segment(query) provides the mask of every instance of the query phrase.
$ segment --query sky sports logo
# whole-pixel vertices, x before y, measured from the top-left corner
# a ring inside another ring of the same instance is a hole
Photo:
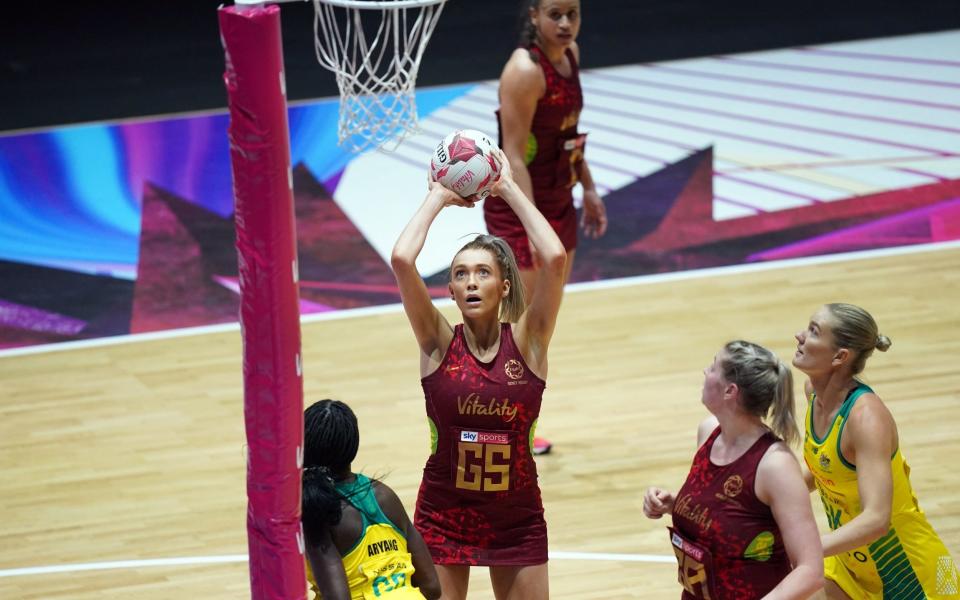
[[[470,431],[461,431],[460,441],[465,442],[508,444],[509,440],[508,434],[504,433],[494,433]]]
[[[677,533],[672,531],[671,540],[673,545],[680,549],[685,554],[692,557],[695,561],[702,562],[703,560],[703,550],[691,544]]]

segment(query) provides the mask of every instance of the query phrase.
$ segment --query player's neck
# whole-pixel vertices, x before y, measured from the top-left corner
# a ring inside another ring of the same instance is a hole
[[[464,335],[469,350],[476,356],[482,359],[493,351],[494,354],[499,346],[501,327],[499,320],[472,320],[468,321],[464,320]]]
[[[856,385],[856,381],[849,375],[834,372],[821,375],[813,375],[809,377],[816,396],[816,403],[819,410],[832,411],[839,407],[845,400],[850,390]]]
[[[535,43],[546,58],[554,67],[559,68],[564,65],[566,46],[556,46],[545,44],[538,39]]]
[[[732,416],[722,419],[718,418],[721,431],[711,451],[711,461],[719,465],[729,464],[744,454],[767,430],[762,421],[756,417]]]
[[[349,466],[342,471],[338,473],[333,473],[333,479],[337,482],[343,483],[347,483],[352,482],[356,480],[356,475]]]

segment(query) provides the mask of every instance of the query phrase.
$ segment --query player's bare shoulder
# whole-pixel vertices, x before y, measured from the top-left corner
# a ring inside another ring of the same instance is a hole
[[[387,485],[375,479],[372,483],[373,490],[378,503],[383,511],[393,522],[399,526],[403,526],[406,518],[406,514],[402,502],[394,491]]]
[[[768,468],[775,469],[793,465],[799,466],[798,459],[786,442],[779,440],[771,444],[761,459],[761,463]]]
[[[780,440],[769,446],[757,465],[756,482],[756,490],[758,498],[766,504],[771,505],[777,495],[791,489],[792,484],[799,490],[805,487],[799,461],[796,456],[787,444]]]
[[[856,401],[850,413],[852,419],[857,415],[861,415],[865,417],[881,418],[888,417],[892,419],[892,415],[886,405],[874,391],[865,391]]]
[[[773,488],[781,481],[783,476],[800,475],[800,466],[797,457],[788,445],[783,440],[778,440],[768,447],[758,464],[758,477],[762,477],[767,483],[773,483]]]
[[[700,421],[702,422],[698,425],[697,440],[697,447],[702,446],[713,432],[719,425],[719,422],[715,415],[711,415]]]
[[[525,93],[538,92],[538,96],[542,95],[546,87],[546,81],[541,67],[528,49],[524,48],[516,48],[504,67],[500,80],[501,88],[509,90],[521,90]]]
[[[888,407],[875,392],[870,391],[864,393],[858,398],[850,412],[847,427],[859,433],[870,435],[885,431],[890,431],[896,436],[896,424],[893,416]]]

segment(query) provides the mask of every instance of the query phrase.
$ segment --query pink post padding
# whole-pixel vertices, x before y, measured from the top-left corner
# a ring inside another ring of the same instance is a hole
[[[218,14],[226,55],[225,81],[230,109],[229,137],[231,150],[241,302],[240,317],[243,340],[243,365],[246,432],[248,445],[247,483],[248,505],[247,521],[251,591],[253,600],[286,600],[307,598],[300,521],[300,507],[303,428],[303,395],[300,362],[300,340],[295,229],[279,14],[277,6],[251,8],[221,7]]]

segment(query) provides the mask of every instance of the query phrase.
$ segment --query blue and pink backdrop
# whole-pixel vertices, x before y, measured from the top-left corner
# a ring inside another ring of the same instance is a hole
[[[580,127],[588,133],[587,157],[610,214],[611,229],[603,239],[581,242],[572,280],[588,281],[960,239],[960,31],[583,71],[585,106]],[[226,112],[77,126],[0,136],[0,349],[236,321],[239,304]],[[423,133],[404,142],[395,153],[348,154],[336,145],[337,100],[331,99],[290,106],[289,116],[300,265],[301,312],[305,314],[399,302],[388,260],[391,245],[424,195],[427,160],[436,142],[454,128],[469,127],[496,135],[497,82],[420,90],[417,96]],[[481,210],[450,209],[440,216],[418,265],[430,284],[443,296],[446,262],[468,234],[484,231]]]

